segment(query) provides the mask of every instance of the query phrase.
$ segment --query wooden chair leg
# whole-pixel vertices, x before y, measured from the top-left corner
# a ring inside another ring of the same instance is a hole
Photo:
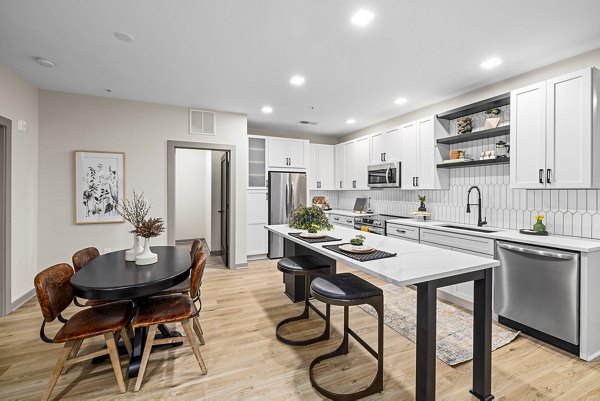
[[[71,353],[76,342],[77,341],[73,340],[65,343],[64,347],[58,359],[51,377],[46,390],[42,398],[43,401],[47,401],[49,399],[52,392],[65,365],[66,361],[68,360]]]
[[[129,356],[133,355],[132,354],[132,350],[133,350],[131,342],[129,336],[129,334],[125,328],[124,327],[121,331],[121,336],[124,345],[127,350]]]
[[[139,391],[142,383],[148,361],[152,348],[157,329],[157,325],[152,325],[154,326],[150,326],[147,335],[147,339],[144,348],[142,358],[139,369],[136,382],[134,391]]]
[[[84,340],[82,339],[80,340],[75,340],[74,339],[75,343],[69,355],[68,360],[69,360],[76,357]],[[66,374],[70,368],[70,366],[65,366],[62,371],[62,375]]]
[[[120,392],[125,394],[126,390],[124,381],[124,377],[119,358],[119,355],[115,338],[115,333],[105,333],[104,336],[110,358],[117,382],[118,387]]]
[[[181,323],[188,339],[188,341],[194,353],[200,367],[203,375],[207,375],[207,370],[202,357],[200,350],[196,341],[194,338],[193,333],[189,320],[183,320]]]
[[[199,322],[197,318],[195,317],[193,317],[193,327],[199,340],[201,345],[205,345],[205,341],[203,337],[203,333]]]

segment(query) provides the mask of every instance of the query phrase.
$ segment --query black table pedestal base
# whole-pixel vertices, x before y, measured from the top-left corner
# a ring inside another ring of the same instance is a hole
[[[141,362],[144,346],[146,342],[148,329],[147,327],[135,328],[135,337],[133,345],[133,352],[130,359],[128,376],[131,378],[137,377]],[[155,335],[155,339],[159,339],[173,337],[181,337],[182,335],[177,331],[170,331],[163,323],[158,326],[160,333]],[[152,349],[163,347],[174,347],[181,346],[184,342],[176,342],[167,344],[154,345]]]
[[[468,391],[471,394],[479,400],[482,401],[490,401],[494,399],[495,397],[492,395],[491,394],[487,396],[482,396],[478,394],[472,389]]]

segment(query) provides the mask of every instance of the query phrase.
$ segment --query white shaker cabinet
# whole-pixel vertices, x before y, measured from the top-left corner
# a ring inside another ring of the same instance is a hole
[[[334,146],[335,158],[335,166],[334,170],[335,182],[334,189],[342,189],[346,188],[347,183],[345,181],[344,171],[345,155],[345,148],[344,144],[338,144]]]
[[[370,135],[371,144],[370,145],[371,152],[370,161],[371,164],[386,163],[386,162],[399,161],[402,155],[401,152],[402,143],[401,131],[401,127],[396,127],[386,131],[375,133]]]
[[[310,144],[310,167],[308,173],[309,185],[309,189],[314,190],[320,189],[323,190],[331,190],[335,189],[335,175],[334,171],[335,167],[335,149],[333,145],[317,144]]]
[[[274,137],[268,137],[268,168],[290,168],[303,169],[307,168],[307,163],[309,148],[309,142],[305,140]]]
[[[592,157],[600,152],[600,120],[597,107],[593,100],[598,98],[598,88],[600,84],[600,74],[596,68],[588,68],[511,92],[511,186],[515,188],[580,189],[600,187],[600,159]]]
[[[366,136],[340,144],[343,148],[338,153],[343,153],[343,163],[339,163],[342,173],[338,176],[342,178],[342,189],[359,189],[364,190],[368,189],[367,169],[369,164],[369,160],[370,140],[369,136]]]
[[[267,190],[263,189],[251,189],[247,191],[247,255],[251,256],[266,255],[268,251],[268,235],[264,225],[268,224],[268,203]]]

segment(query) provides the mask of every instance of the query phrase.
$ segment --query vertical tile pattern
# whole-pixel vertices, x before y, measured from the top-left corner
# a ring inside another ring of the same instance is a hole
[[[546,216],[545,223],[549,232],[561,235],[600,239],[600,214],[598,210],[598,202],[600,190],[537,190],[511,189],[509,182],[509,165],[503,165],[459,168],[450,170],[450,186],[448,190],[412,190],[388,189],[364,191],[311,191],[311,196],[321,195],[326,197],[333,208],[352,209],[356,197],[370,197],[371,208],[379,213],[398,215],[407,215],[418,206],[417,195],[426,195],[428,210],[432,211],[434,219],[457,223],[476,224],[477,208],[472,206],[472,213],[466,214],[467,192],[470,186],[477,185],[481,190],[483,208],[482,212],[491,226],[510,229],[531,228],[537,214]],[[477,158],[482,151],[494,149],[495,138],[473,141],[468,148],[462,147],[469,157]],[[476,203],[476,192],[471,192],[471,202]],[[456,149],[462,144],[456,144]]]

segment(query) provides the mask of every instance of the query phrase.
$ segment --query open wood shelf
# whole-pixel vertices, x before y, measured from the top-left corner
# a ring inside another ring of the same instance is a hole
[[[510,163],[510,157],[501,157],[499,158],[493,159],[477,160],[461,162],[443,163],[437,164],[437,168],[455,168],[475,166],[481,165],[500,164]]]
[[[504,106],[510,104],[510,93],[506,93],[501,95],[487,99],[464,106],[454,109],[448,111],[437,115],[438,119],[452,120],[458,118],[469,115],[477,113],[493,108]]]
[[[488,138],[510,134],[510,124],[505,126],[483,130],[475,132],[457,135],[452,136],[438,139],[437,142],[439,144],[452,144],[465,142]]]

